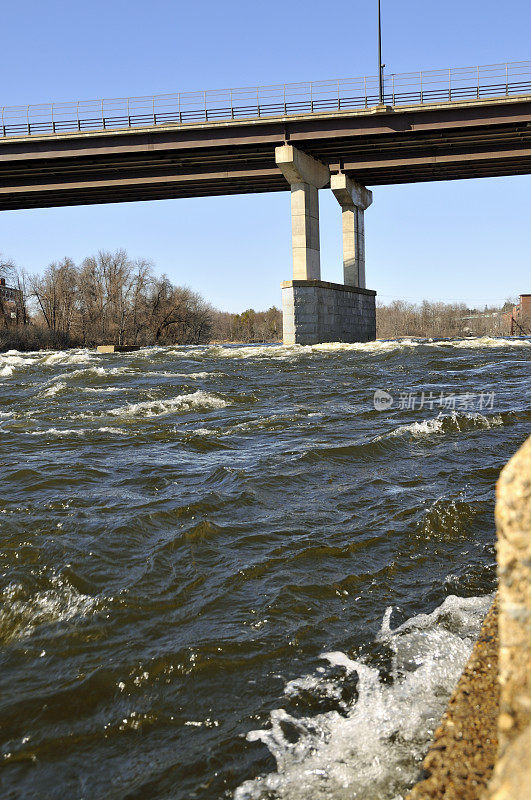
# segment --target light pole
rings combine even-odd
[[[379,91],[379,104],[382,105],[384,104],[384,97],[383,74],[383,69],[385,65],[382,64],[381,41],[381,0],[378,0],[378,69]]]

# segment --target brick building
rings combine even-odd
[[[511,331],[511,335],[531,335],[531,294],[521,294],[519,304],[513,307],[510,317]]]
[[[6,285],[5,278],[0,278],[0,320],[3,315],[5,322],[12,320],[17,320],[22,304],[22,292],[18,289],[13,288]]]

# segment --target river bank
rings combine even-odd
[[[497,558],[499,587],[497,595],[485,619],[478,639],[435,735],[423,764],[425,776],[414,788],[405,800],[508,800],[529,796],[531,789],[531,767],[529,763],[529,748],[531,744],[531,624],[531,436],[512,457],[502,471],[496,487]]]
[[[25,352],[43,352],[55,350],[72,350],[79,349],[83,344],[63,335],[35,326],[26,326],[15,330],[0,331],[0,353],[5,353],[10,351]],[[282,340],[256,341],[232,340],[213,340],[208,341],[208,345],[221,345],[234,346],[257,345],[263,346],[267,345],[282,344]],[[141,345],[129,345],[138,349]],[[152,343],[151,347],[160,346]]]
[[[470,657],[455,689],[422,765],[426,775],[407,796],[406,800],[481,800],[492,776],[498,748],[498,737],[497,728],[499,712],[498,658],[499,648],[498,623],[498,601],[495,599],[482,625],[481,630]]]

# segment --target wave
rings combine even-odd
[[[151,374],[143,371],[138,372],[127,367],[120,367],[106,368],[99,366],[90,366],[82,368],[71,370],[67,372],[62,372],[57,375],[49,382],[52,387],[56,382],[67,381],[77,381],[82,378],[90,379],[95,378],[107,378],[125,374],[132,375],[138,375],[145,376]],[[81,390],[86,391],[89,387],[82,387]],[[95,391],[99,390],[96,386]],[[110,391],[114,391],[113,387]]]
[[[38,394],[42,398],[53,397],[59,393],[70,388],[64,380],[56,380],[47,388]],[[97,394],[104,393],[114,393],[126,391],[126,387],[81,387],[80,391],[87,393],[93,393]]]
[[[194,380],[207,378],[212,377],[220,377],[224,375],[224,373],[220,372],[205,371],[188,373],[179,373],[166,371],[164,372],[159,372],[141,373],[144,375],[148,375],[170,377],[175,377],[188,378]]]
[[[68,387],[64,381],[57,381],[47,388],[40,393],[40,397],[45,398],[49,397],[53,397]]]
[[[25,588],[22,584],[12,583],[5,588],[1,596],[3,601],[0,610],[0,641],[8,642],[29,637],[41,626],[70,621],[84,617],[96,609],[97,598],[81,593],[62,577],[54,575],[50,578],[48,588],[33,593]]]
[[[65,429],[49,428],[49,429],[38,431],[32,431],[29,435],[36,436],[53,436],[57,437],[78,436],[83,436],[94,433],[94,430],[85,428],[71,429]],[[97,432],[113,434],[114,435],[124,435],[128,432],[120,428],[105,426],[97,427]]]
[[[388,433],[376,437],[376,441],[388,438],[409,435],[415,438],[422,438],[435,433],[450,433],[479,428],[489,429],[493,427],[504,425],[501,414],[486,416],[479,413],[454,413],[447,415],[440,414],[436,417],[399,426]]]
[[[285,430],[287,426],[294,422],[299,422],[299,420],[295,415],[279,414],[271,414],[266,416],[260,416],[256,418],[252,418],[244,422],[236,423],[225,428],[207,428],[201,427],[188,430],[187,434],[200,436],[211,435],[227,437],[233,435],[241,435],[250,434],[265,430]],[[303,418],[307,417],[320,416],[316,414],[305,414]]]
[[[10,377],[15,373],[15,368],[29,366],[35,362],[35,358],[25,355],[18,354],[18,351],[7,351],[6,353],[0,354],[0,377]]]
[[[83,375],[83,376],[94,375],[103,377],[113,370],[107,370],[102,367],[92,366],[79,369],[72,370],[68,372],[62,373],[56,376],[56,380],[63,379],[76,378]]]
[[[95,394],[104,393],[114,393],[126,391],[126,387],[84,387],[80,390],[86,393],[97,393]]]
[[[18,353],[18,351],[9,351],[3,354],[0,354],[0,363],[7,364],[13,366],[26,366],[24,365],[35,363],[36,359],[27,355],[23,355]]]
[[[172,413],[203,409],[218,409],[226,407],[228,403],[223,399],[207,392],[199,390],[193,393],[184,394],[165,400],[151,400],[110,409],[107,413],[112,416],[125,417],[147,417],[160,416]]]
[[[76,435],[81,436],[85,435],[86,431],[85,429],[61,429],[51,428],[46,430],[40,431],[32,431],[29,435],[36,436],[65,436]]]
[[[493,596],[462,598],[450,595],[432,614],[419,614],[392,631],[390,624],[392,607],[386,611],[377,640],[391,652],[391,679],[384,682],[377,668],[338,652],[323,653],[321,657],[331,666],[288,683],[285,688],[287,702],[312,695],[335,702],[337,709],[312,716],[296,717],[280,707],[271,712],[269,728],[248,732],[247,741],[264,743],[276,760],[276,772],[247,781],[234,792],[234,800],[342,800],[348,798],[368,800],[399,800],[416,779],[422,759],[451,693],[463,669]],[[353,702],[343,700],[342,682],[357,677],[357,699]],[[338,668],[344,674],[342,679],[335,678]]]
[[[332,445],[315,443],[300,456],[303,461],[315,462],[328,459],[339,458],[368,458],[393,446],[394,440],[407,437],[420,440],[427,439],[431,436],[438,435],[452,434],[480,429],[487,429],[504,425],[504,420],[502,414],[492,415],[487,417],[478,413],[461,413],[453,412],[449,414],[440,414],[436,417],[424,419],[418,422],[401,425],[386,432],[375,436],[346,440],[340,445]]]
[[[96,353],[87,349],[81,349],[73,352],[59,351],[55,351],[44,356],[41,363],[46,365],[67,364],[79,364],[90,363],[95,358]]]

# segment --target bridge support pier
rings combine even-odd
[[[343,174],[331,176],[328,167],[291,145],[284,145],[275,149],[276,163],[291,187],[292,242],[293,252],[293,280],[282,282],[283,326],[283,340],[285,344],[315,344],[327,342],[361,342],[375,339],[375,292],[365,288],[365,267],[363,213],[372,201],[372,193]],[[343,252],[345,285],[321,281],[320,257],[318,190],[330,184],[342,207],[343,213]]]
[[[293,262],[293,278],[301,280],[320,280],[320,250],[318,190],[330,182],[330,171],[325,165],[289,144],[275,148],[275,161],[291,187],[291,207]]]
[[[372,203],[372,192],[343,173],[331,175],[331,188],[342,209],[343,237],[343,254],[344,284],[365,288],[365,251],[364,212]]]

